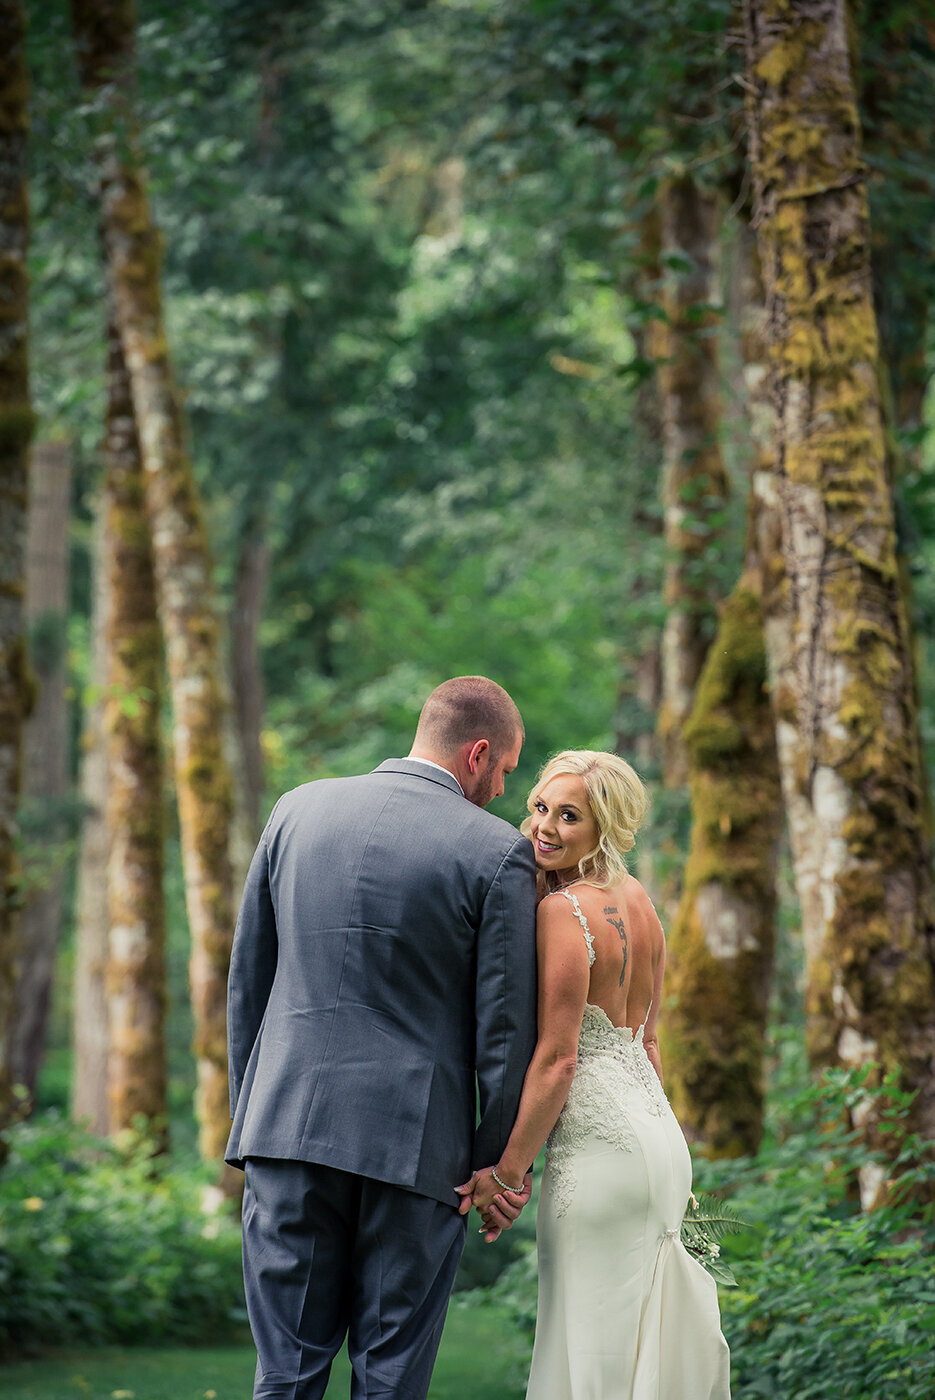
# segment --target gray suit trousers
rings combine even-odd
[[[314,1163],[253,1157],[246,1161],[243,1215],[243,1254],[247,1306],[258,1355],[254,1400],[320,1400],[326,1389],[332,1362],[346,1337],[353,1370],[351,1400],[425,1400],[454,1280],[466,1236],[466,1220],[453,1207],[405,1189]]]

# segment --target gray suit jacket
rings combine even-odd
[[[315,781],[284,795],[275,806],[248,873],[234,940],[228,992],[228,1037],[233,1125],[226,1158],[236,1166],[252,1155],[316,1162],[412,1189],[455,1205],[454,1186],[467,1179],[472,1168],[497,1162],[510,1132],[536,1035],[535,868],[531,845],[509,824],[468,803],[449,774],[403,758],[386,762],[368,776]]]

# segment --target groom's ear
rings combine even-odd
[[[479,739],[472,744],[467,754],[467,763],[468,769],[471,774],[475,773],[485,755],[489,760],[490,748],[488,739]]]

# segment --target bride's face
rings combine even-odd
[[[579,862],[597,846],[598,828],[589,806],[586,787],[582,777],[570,774],[557,774],[536,793],[530,805],[530,834],[537,864],[544,871],[563,872],[577,867]]]

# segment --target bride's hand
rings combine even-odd
[[[504,1190],[493,1180],[492,1169],[488,1168],[475,1173],[469,1182],[455,1190],[463,1197],[459,1207],[460,1214],[465,1214],[474,1204],[486,1227],[485,1241],[492,1244],[503,1230],[510,1229],[530,1199],[532,1184],[532,1172],[526,1173],[521,1191]]]

